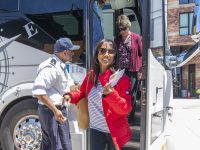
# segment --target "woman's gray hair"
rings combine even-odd
[[[130,28],[131,27],[131,23],[129,19],[126,15],[121,15],[119,16],[118,16],[116,24],[119,26],[117,27],[126,27]]]

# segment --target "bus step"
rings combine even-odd
[[[140,131],[141,129],[140,124],[141,116],[140,101],[136,101],[136,106],[134,116],[131,118],[129,118],[129,125],[132,133],[132,137],[130,141],[124,145],[123,149],[121,150],[140,150]]]
[[[135,112],[134,120],[133,124],[140,125],[141,112]]]
[[[130,126],[132,133],[132,137],[131,141],[140,142],[140,126]]]
[[[140,150],[140,142],[136,142],[130,141],[124,145],[122,150]]]

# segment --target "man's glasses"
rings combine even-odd
[[[122,27],[124,28],[119,28],[119,31],[123,31],[127,30],[127,27]]]
[[[113,54],[111,55],[116,54],[116,50],[112,49],[110,49],[100,48],[99,50],[98,48],[98,53],[102,55],[105,55],[108,51],[108,54]]]

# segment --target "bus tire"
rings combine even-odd
[[[37,102],[35,99],[31,98],[18,102],[20,103],[17,103],[12,107],[10,109],[7,113],[2,121],[0,132],[1,133],[0,135],[1,145],[3,150],[10,150],[25,149],[19,144],[18,143],[20,142],[15,142],[19,139],[23,139],[24,140],[28,139],[29,145],[30,147],[30,143],[34,143],[32,135],[32,133],[34,137],[34,132],[37,132],[33,130],[39,130],[41,131],[38,118],[37,111]],[[29,126],[25,126],[25,125],[32,124],[34,124],[35,126],[37,122],[37,128],[38,129],[35,129],[34,126],[32,125],[33,127]],[[27,147],[25,148],[28,149],[33,149],[29,147]],[[33,128],[33,129],[29,129],[29,127]],[[23,135],[23,132],[26,132],[26,134],[24,133]],[[20,134],[15,134],[18,133]],[[28,135],[30,134],[31,136]],[[35,149],[37,148],[32,148]],[[18,145],[18,149],[17,147]]]

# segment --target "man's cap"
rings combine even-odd
[[[76,50],[80,49],[80,46],[78,45],[74,45],[70,39],[65,37],[66,38],[62,38],[58,39],[54,45],[54,53],[58,53],[63,51],[66,50]]]

